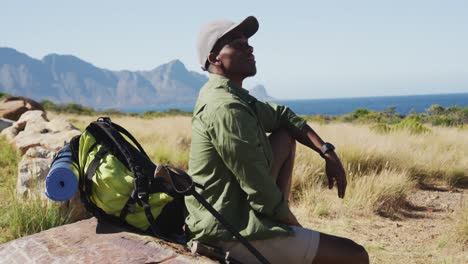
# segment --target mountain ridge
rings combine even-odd
[[[97,108],[121,108],[139,106],[163,108],[176,108],[189,105],[194,105],[201,87],[208,80],[207,76],[194,71],[188,70],[181,60],[175,59],[149,70],[140,70],[136,71],[124,70],[115,71],[98,67],[73,55],[62,55],[54,53],[46,55],[40,60],[18,51],[12,48],[0,47],[0,91],[29,97],[35,100],[49,100],[59,103],[77,103],[85,106]]]

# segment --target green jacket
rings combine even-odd
[[[204,189],[196,188],[199,193],[245,237],[250,240],[264,239],[279,235],[286,235],[292,232],[289,226],[278,223],[277,219],[283,218],[288,212],[288,204],[270,175],[270,169],[272,165],[273,155],[266,133],[270,133],[281,127],[285,127],[289,129],[302,129],[306,121],[295,115],[289,108],[271,103],[255,102],[255,98],[244,89],[236,86],[226,78],[219,75],[211,74],[208,81],[201,90],[193,113],[192,126],[192,139],[189,166],[189,173],[196,183],[203,185]],[[214,242],[218,240],[229,241],[235,239],[206,209],[189,195],[186,199],[186,204],[189,214],[186,221],[193,239],[205,242]]]

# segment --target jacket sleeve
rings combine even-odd
[[[304,119],[296,115],[289,107],[268,102],[266,103],[259,101],[257,101],[255,105],[256,110],[259,121],[261,122],[266,132],[270,133],[281,127],[283,127],[291,131],[297,129],[301,130],[306,123]]]
[[[211,120],[211,126],[209,130],[212,143],[227,167],[232,173],[238,182],[242,190],[246,193],[248,201],[252,209],[266,216],[277,220],[283,218],[287,215],[289,210],[287,202],[278,188],[270,175],[270,168],[261,143],[258,137],[259,130],[256,118],[248,111],[244,105],[237,103],[231,103],[220,107]]]

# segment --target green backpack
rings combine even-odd
[[[136,139],[126,130],[106,117],[100,117],[97,121],[90,123],[82,134],[71,139],[69,144],[72,154],[72,161],[78,165],[78,172],[80,197],[86,208],[90,212],[99,220],[126,227],[131,230],[148,232],[157,237],[180,244],[186,244],[188,236],[184,230],[186,211],[183,196],[192,195],[250,251],[263,263],[269,263],[259,252],[196,191],[195,187],[204,189],[203,187],[193,182],[192,178],[182,170],[168,166],[154,164]]]
[[[114,123],[108,118],[99,118],[96,122],[92,122],[82,134],[72,139],[70,143],[73,159],[78,164],[79,172],[79,188],[81,199],[87,210],[101,220],[105,220],[112,223],[143,231],[148,231],[154,235],[178,243],[185,243],[185,235],[183,229],[185,217],[185,210],[183,198],[185,189],[176,191],[172,185],[163,177],[155,177],[156,169],[178,173],[175,169],[162,166],[158,168],[150,159],[142,147],[131,134],[120,126]],[[193,183],[189,175],[172,175],[185,180],[188,189]]]

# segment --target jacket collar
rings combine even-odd
[[[249,91],[235,84],[226,77],[221,75],[215,74],[210,73],[209,78],[209,82],[214,82],[218,84],[221,86],[228,92],[238,96],[239,97],[244,101],[248,103],[249,103],[256,100],[253,96],[249,94]]]

